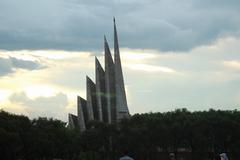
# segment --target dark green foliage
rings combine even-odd
[[[55,119],[41,118],[30,120],[28,117],[20,115],[14,115],[0,110],[0,159],[8,160],[9,159],[24,159],[28,160],[39,159],[52,159],[54,158],[84,160],[117,159],[123,150],[128,149],[131,155],[136,159],[160,159],[160,155],[164,156],[171,152],[177,153],[181,147],[191,152],[191,160],[206,159],[211,155],[217,154],[221,152],[227,152],[231,159],[239,159],[240,155],[239,151],[240,145],[240,112],[236,110],[232,111],[228,111],[212,110],[200,112],[190,112],[185,109],[179,109],[172,112],[160,113],[135,114],[129,119],[125,119],[117,125],[110,125],[94,121],[87,124],[88,130],[82,133],[77,130],[71,130],[66,127],[66,123]]]

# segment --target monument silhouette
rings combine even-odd
[[[69,122],[68,124],[70,128],[77,128],[82,131],[86,130],[86,125],[89,121],[93,120],[111,124],[117,123],[121,120],[130,116],[128,107],[127,102],[124,84],[124,80],[122,70],[118,39],[116,24],[114,17],[114,60],[113,60],[109,46],[106,38],[104,35],[104,47],[105,71],[96,56],[95,61],[95,83],[86,75],[86,100],[79,96],[77,98],[77,116],[69,113]]]

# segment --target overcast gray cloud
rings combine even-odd
[[[211,43],[224,36],[240,36],[240,1],[234,0],[215,0],[211,1],[185,0],[181,1],[173,0],[116,0],[110,1],[96,0],[92,1],[80,0],[43,0],[39,1],[25,0],[0,0],[0,48],[5,49],[52,49],[75,50],[98,50],[102,49],[102,44],[103,34],[106,34],[112,40],[112,16],[116,16],[119,30],[121,46],[132,48],[148,48],[169,51],[182,51],[189,50],[198,46]]]
[[[16,69],[34,70],[40,69],[45,67],[44,66],[38,62],[37,61],[33,61],[20,59],[13,57],[4,58],[0,57],[0,76],[3,76],[16,71]]]

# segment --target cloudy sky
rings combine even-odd
[[[85,75],[89,75],[94,80],[94,56],[98,56],[103,65],[103,37],[105,33],[111,46],[113,46],[113,16],[116,16],[121,51],[121,55],[129,108],[131,113],[158,112],[170,111],[179,108],[186,108],[190,110],[227,109],[239,109],[240,103],[240,0],[184,0],[180,1],[174,0],[114,0],[110,1],[96,0],[43,0],[39,1],[27,0],[0,0],[0,108],[10,112],[24,114],[33,118],[39,116],[55,117],[67,121],[67,112],[76,113],[76,95],[86,97]]]

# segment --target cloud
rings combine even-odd
[[[33,99],[28,97],[26,93],[24,92],[16,92],[18,93],[13,93],[9,98],[10,102],[14,104],[22,106],[28,114],[32,117],[44,116],[53,117],[60,117],[58,116],[64,114],[64,109],[67,107],[68,103],[68,99],[66,95],[62,93],[58,93],[55,95],[47,97],[37,97]]]
[[[133,64],[128,66],[129,68],[130,69],[138,71],[153,73],[160,72],[172,74],[176,73],[176,71],[168,67],[162,66],[157,66],[145,64]]]
[[[39,63],[35,61],[35,62],[33,61],[23,60],[12,57],[9,57],[9,59],[11,62],[13,67],[15,68],[19,68],[23,69],[30,70],[40,69],[42,67]]]
[[[238,70],[240,70],[240,61],[234,60],[230,61],[224,61],[223,64],[228,67]]]
[[[154,67],[163,66],[176,70],[182,74],[165,74],[160,71],[152,72],[152,74],[148,74],[143,70],[148,68],[148,66],[141,71],[141,65],[138,69],[138,71],[132,70],[127,67],[122,70],[125,71],[125,83],[128,87],[128,100],[131,113],[132,112],[167,111],[185,107],[191,110],[208,110],[209,108],[222,109],[235,109],[239,108],[239,82],[240,78],[239,71],[240,57],[239,53],[240,49],[239,47],[240,39],[238,39],[229,37],[220,39],[214,43],[208,45],[195,48],[188,52],[170,52],[148,51],[144,50],[137,52],[141,58],[141,53],[149,53],[154,56],[143,59],[132,60],[125,58],[124,64],[146,64]]]
[[[240,38],[227,37],[219,39],[215,42],[208,45],[197,47],[187,52],[183,51],[179,52],[167,52],[151,49],[135,49],[127,48],[121,49],[121,57],[125,84],[128,103],[131,114],[148,112],[167,111],[185,107],[191,110],[208,110],[209,108],[222,109],[235,109],[239,108],[240,82],[239,66],[240,54]],[[41,64],[47,64],[48,68],[32,72],[18,72],[12,76],[0,77],[0,94],[5,96],[0,99],[0,105],[13,112],[25,113],[31,117],[43,116],[46,115],[64,120],[67,120],[67,113],[76,113],[76,99],[77,95],[86,97],[86,73],[94,80],[94,58],[91,52],[80,52],[48,50],[34,51],[31,50],[27,51],[11,51],[2,52],[2,55],[7,55],[18,59],[41,62]],[[99,56],[101,64],[104,64],[104,56]],[[66,102],[63,95],[67,95],[67,107],[63,107]],[[129,66],[136,66],[133,70]],[[60,93],[64,94],[61,96],[57,95]],[[9,94],[11,98],[9,104]]]
[[[0,31],[0,48],[9,50],[28,49],[46,49],[69,50],[86,50],[97,51],[102,50],[103,39],[103,35],[107,34],[107,38],[112,37],[112,16],[117,17],[118,28],[121,47],[136,48],[146,48],[165,51],[186,51],[199,46],[209,44],[220,38],[227,36],[232,36],[239,37],[240,33],[240,22],[239,18],[240,10],[240,1],[235,0],[231,0],[227,2],[223,0],[217,1],[202,1],[194,0],[190,1],[164,0],[159,1],[155,0],[141,0],[117,1],[117,0],[105,2],[101,0],[92,1],[76,0],[43,0],[39,1],[25,0],[1,0],[0,5],[0,16],[1,20]]]
[[[10,56],[6,58],[4,57],[0,57],[0,76],[4,76],[8,74],[12,73],[16,71],[16,69],[32,70],[36,70],[44,68],[46,66],[41,65],[39,62],[35,61],[19,59],[14,57],[10,57]]]

